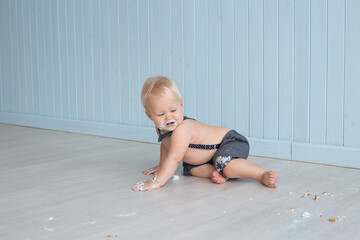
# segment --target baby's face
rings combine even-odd
[[[179,124],[183,121],[183,106],[182,101],[176,101],[170,98],[164,97],[153,96],[149,96],[147,100],[148,101],[148,105],[146,113],[150,120],[154,121],[156,127],[165,132],[169,131],[173,131],[177,126]]]

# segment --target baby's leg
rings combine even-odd
[[[213,164],[204,164],[203,165],[193,168],[189,171],[192,176],[200,177],[205,178],[211,178],[213,182],[218,183],[216,184],[221,184],[227,181],[227,179],[220,175],[216,170]]]
[[[264,185],[271,188],[275,188],[277,187],[276,180],[278,179],[278,175],[276,172],[270,171],[254,163],[244,159],[235,159],[231,161],[230,161],[224,169],[224,173],[226,177],[233,178],[244,178],[257,180],[263,184]]]

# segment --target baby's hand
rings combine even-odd
[[[158,166],[144,170],[143,171],[142,173],[145,175],[156,174],[160,167],[161,166]]]
[[[137,191],[145,191],[152,190],[160,188],[160,182],[154,179],[150,180],[148,180],[144,182],[140,182],[136,184],[132,187],[132,190]]]

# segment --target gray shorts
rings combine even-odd
[[[238,158],[247,159],[249,154],[249,145],[248,141],[245,137],[238,133],[233,129],[226,134],[221,142],[219,147],[210,161],[205,164],[210,164],[214,165],[216,170],[223,176],[226,177],[223,172],[227,164],[232,160]],[[193,168],[198,167],[204,164],[199,165],[193,165],[183,162],[183,176],[191,176],[190,171]]]

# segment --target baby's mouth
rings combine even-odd
[[[171,121],[169,123],[168,121],[165,125],[168,127],[171,127],[175,125],[175,121]]]
[[[162,130],[164,128],[172,128],[176,126],[178,124],[176,120],[172,119],[168,121],[166,121],[160,124],[159,129]]]

